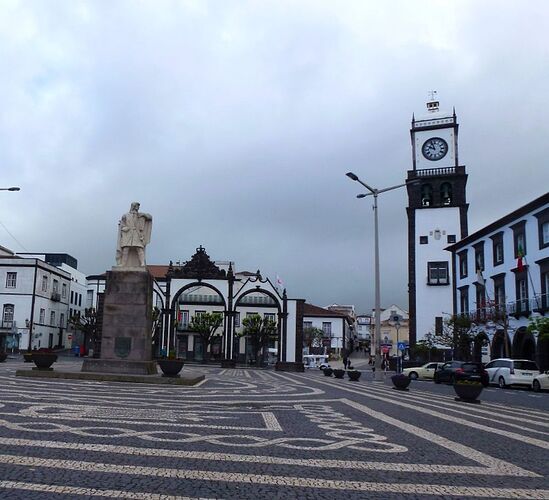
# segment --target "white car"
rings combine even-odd
[[[402,373],[406,375],[411,379],[433,379],[436,369],[444,363],[440,363],[432,362],[426,364],[419,367],[406,368],[402,370]]]
[[[549,370],[544,373],[535,376],[532,382],[532,388],[535,392],[539,392],[541,390],[549,390]]]
[[[532,387],[534,378],[540,373],[537,365],[534,361],[528,360],[522,360],[506,358],[494,359],[484,367],[488,374],[490,384],[497,384],[500,388],[504,388],[515,385],[522,385]]]
[[[305,368],[317,368],[322,369],[330,367],[328,360],[328,355],[303,355],[303,363]]]

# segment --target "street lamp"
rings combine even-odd
[[[0,188],[0,191],[20,191],[20,187],[10,187],[8,188]]]
[[[382,189],[373,188],[368,185],[359,179],[357,175],[352,172],[347,172],[346,176],[352,180],[358,182],[371,192],[367,193],[358,194],[356,198],[364,198],[371,195],[374,197],[374,221],[375,243],[375,333],[374,337],[375,343],[375,381],[382,381],[381,364],[381,346],[380,291],[379,247],[378,215],[377,204],[377,196],[381,193],[393,190],[407,185],[407,184],[419,182],[419,180],[409,182]]]

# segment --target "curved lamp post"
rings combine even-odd
[[[0,191],[20,191],[20,187],[10,187],[8,188],[0,188]]]
[[[379,194],[405,186],[408,184],[419,182],[419,180],[404,183],[386,188],[380,189],[373,188],[359,179],[357,175],[352,172],[347,172],[346,176],[359,183],[367,189],[369,193],[358,194],[356,198],[364,198],[370,195],[374,197],[374,221],[375,243],[375,333],[374,337],[375,345],[375,381],[382,381],[381,364],[381,346],[380,291],[379,247],[378,215],[377,204],[377,198]]]

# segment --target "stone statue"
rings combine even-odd
[[[139,212],[140,205],[137,201],[131,204],[130,211],[124,214],[119,222],[117,247],[116,254],[117,267],[145,267],[145,247],[150,241],[152,226],[152,215]]]

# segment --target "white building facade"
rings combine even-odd
[[[549,341],[538,341],[537,334],[526,331],[530,318],[544,316],[549,313],[549,192],[472,234],[448,248],[452,256],[454,281],[453,292],[453,312],[457,315],[467,315],[473,322],[479,337],[474,348],[476,358],[480,359],[481,346],[487,347],[491,358],[508,357],[536,360],[544,367],[549,368]]]
[[[0,306],[2,313],[2,321],[0,331],[0,350],[14,351],[38,348],[52,348],[64,346],[68,318],[71,278],[69,273],[40,259],[14,256],[0,256]]]
[[[438,101],[430,101],[427,105],[428,115],[420,119],[413,118],[411,130],[413,169],[408,171],[407,181],[408,201],[408,267],[409,289],[409,337],[411,346],[430,333],[434,333],[436,325],[440,324],[443,316],[452,310],[452,290],[450,259],[445,247],[467,236],[467,216],[466,187],[467,177],[464,166],[459,164],[458,145],[458,124],[455,112],[447,113],[439,111]]]

